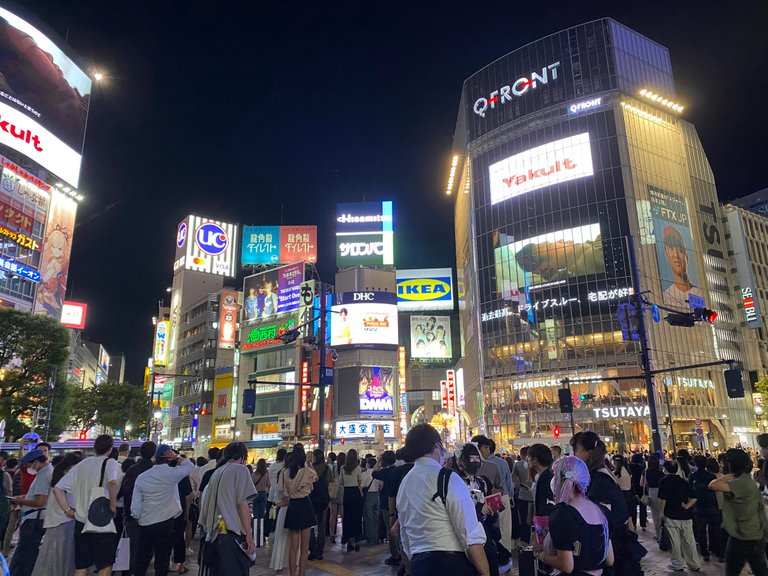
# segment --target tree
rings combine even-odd
[[[753,387],[755,392],[762,394],[764,402],[768,397],[768,374],[765,374],[759,381],[755,383]]]
[[[76,390],[74,395],[72,413],[72,424],[78,428],[85,430],[97,425],[103,426],[112,430],[123,429],[129,421],[132,425],[134,430],[142,430],[146,425],[146,420],[149,409],[149,398],[143,388],[129,383],[106,382],[90,388]]]
[[[49,380],[55,367],[62,376],[69,353],[69,333],[55,319],[45,316],[33,315],[13,309],[0,308],[0,417],[7,420],[7,436],[19,437],[29,430],[35,406],[47,406],[48,402]],[[58,418],[59,407],[54,405],[54,412]],[[66,403],[62,404],[61,410],[66,410]]]

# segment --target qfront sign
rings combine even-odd
[[[560,63],[559,61],[542,68],[540,74],[536,72],[531,72],[530,77],[523,77],[519,78],[509,85],[502,86],[496,90],[492,91],[487,97],[481,97],[476,100],[473,106],[474,113],[484,118],[489,109],[494,110],[497,105],[502,106],[507,103],[512,101],[514,97],[519,97],[525,95],[529,90],[537,88],[539,84],[547,84],[551,78],[552,81],[558,79],[558,70]]]
[[[235,225],[190,215],[178,225],[176,237],[176,258],[174,264],[174,272],[181,269],[210,273],[216,275],[234,277],[237,271],[237,226]]]
[[[397,294],[398,310],[403,311],[453,310],[452,279],[452,270],[448,268],[430,269],[397,270]]]
[[[393,222],[393,205],[391,201],[384,201],[337,205],[336,222],[336,257],[338,266],[343,267],[360,265],[377,266],[394,266]]]
[[[628,406],[616,406],[600,408],[593,408],[594,416],[599,419],[618,418],[633,418],[648,417],[650,414],[649,406],[645,405],[632,405]]]
[[[495,204],[520,195],[556,184],[593,175],[593,168],[589,133],[582,133],[527,150],[490,165],[489,170],[491,203]]]

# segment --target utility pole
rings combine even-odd
[[[53,399],[54,391],[56,383],[57,378],[58,368],[54,366],[52,370],[52,374],[49,381],[48,392],[48,404],[46,422],[44,436],[44,441],[48,441],[52,411]]]

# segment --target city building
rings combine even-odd
[[[702,321],[689,328],[669,325],[656,313],[657,323],[645,312],[652,370],[679,369],[652,376],[663,444],[698,448],[712,448],[740,443],[752,445],[757,430],[749,399],[727,397],[723,371],[727,366],[687,367],[729,359],[744,367],[747,361],[735,293],[730,279],[724,220],[710,167],[694,127],[684,119],[685,98],[677,96],[668,49],[611,19],[600,19],[552,34],[512,51],[473,74],[463,85],[446,193],[455,196],[455,226],[462,357],[456,367],[463,370],[467,409],[478,429],[489,433],[504,450],[540,439],[565,442],[572,431],[595,430],[612,448],[647,447],[652,444],[646,383],[640,367],[641,344],[633,320],[637,293],[669,310],[714,309],[720,314],[713,326]],[[575,410],[570,420],[559,411],[558,391],[568,377]]]
[[[7,52],[0,61],[0,76],[3,80],[0,92],[0,115],[6,128],[0,132],[0,305],[60,319],[67,285],[67,278],[78,204],[84,197],[78,189],[87,114],[91,95],[92,81],[78,64],[79,60],[56,34],[20,7],[7,7],[0,2],[0,17],[3,21],[0,39]],[[40,68],[31,61],[41,50],[51,59],[53,72],[47,76],[38,74]]]
[[[125,354],[121,352],[110,356],[109,370],[107,375],[109,382],[124,383],[125,379],[125,369],[126,359]]]
[[[98,344],[96,355],[92,351],[92,347],[82,340],[80,331],[71,330],[70,333],[70,353],[67,368],[67,382],[73,386],[80,388],[91,388],[97,385],[97,378],[100,372],[98,354]]]

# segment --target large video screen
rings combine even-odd
[[[522,194],[559,183],[593,175],[593,169],[589,137],[589,133],[583,133],[533,148],[506,158],[489,166],[491,204],[495,204]]]
[[[244,278],[244,299],[243,308],[245,321],[266,319],[280,313],[298,310],[300,303],[300,286],[304,279],[304,263],[280,267]]]
[[[331,347],[394,347],[398,345],[398,321],[397,298],[396,294],[385,292],[348,292],[338,294],[332,308],[331,331]]]
[[[414,316],[410,316],[410,329],[411,357],[415,359],[427,359],[446,360],[452,358],[451,325],[449,316]]]
[[[494,238],[494,252],[497,281],[497,290],[504,300],[517,300],[521,293],[525,294],[529,289],[549,287],[565,284],[569,279],[587,275],[605,273],[605,264],[600,226],[596,223],[558,231],[531,238],[516,241],[511,237],[497,231]]]
[[[662,287],[664,304],[683,309],[690,308],[688,300],[691,295],[704,298],[698,283],[699,277],[698,268],[694,255],[689,213],[686,198],[681,195],[649,186],[650,204],[658,262]]]
[[[392,414],[394,409],[394,381],[395,369],[391,367],[360,367],[358,379],[358,398],[360,414]]]

